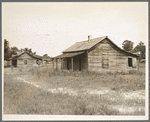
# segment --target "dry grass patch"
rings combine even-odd
[[[123,108],[126,107],[133,108],[137,108],[129,115],[143,115],[145,114],[143,109],[138,109],[145,106],[145,99],[126,99],[121,93],[145,90],[145,82],[144,65],[142,65],[140,72],[130,72],[129,74],[115,73],[102,73],[86,72],[88,71],[82,72],[64,72],[53,70],[47,67],[31,67],[28,72],[24,72],[25,70],[20,71],[14,69],[12,74],[5,74],[4,89],[4,114],[33,114],[68,115],[124,115],[129,113],[122,113],[117,109],[112,109],[119,106]],[[32,86],[29,84],[23,83],[16,79],[20,77],[30,82],[34,82],[48,89],[51,88],[57,89],[58,88],[66,88],[74,90],[78,92],[77,96],[59,93],[53,93],[47,92]],[[102,90],[102,88],[106,88],[109,92],[103,95],[99,94],[88,94],[87,91]]]

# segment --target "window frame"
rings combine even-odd
[[[105,69],[109,69],[109,61],[108,57],[102,57],[102,68]],[[104,61],[106,61],[107,59],[107,63],[105,65]]]
[[[27,60],[24,60],[24,64],[27,65]]]

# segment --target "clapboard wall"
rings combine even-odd
[[[130,55],[121,50],[109,41],[106,39],[102,41],[93,47],[93,48],[89,50],[88,55],[88,70],[91,71],[114,71],[112,70],[117,71],[126,71],[131,69],[131,67],[129,67],[128,62],[128,58],[132,58],[132,62],[134,66],[133,68],[132,66],[132,69],[137,67],[136,58],[136,57]]]

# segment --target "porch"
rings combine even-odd
[[[87,69],[87,53],[85,52],[76,52],[74,53],[65,53],[61,55],[57,56],[53,58],[53,71],[54,69],[59,70],[65,70],[74,72],[75,71],[79,71]]]

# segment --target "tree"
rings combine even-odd
[[[45,54],[42,56],[47,57],[48,57],[48,54]]]
[[[14,46],[15,47],[11,47],[11,53],[14,54],[18,51],[20,50],[18,48]]]
[[[23,51],[24,51],[28,53],[33,54],[32,49],[26,48],[20,50]]]
[[[37,54],[35,53],[37,52],[33,52],[33,55]]]
[[[140,51],[140,57],[143,59],[145,59],[145,52],[146,48],[143,42],[142,41],[134,48],[134,52],[136,52]]]
[[[131,51],[133,48],[133,44],[135,44],[131,41],[127,40],[125,40],[122,44],[123,49],[127,51]]]
[[[139,46],[144,46],[144,44],[141,40],[138,45]]]
[[[11,51],[9,47],[9,43],[5,38],[4,41],[4,60],[6,60],[10,58],[11,58]]]
[[[10,48],[12,49],[10,50],[14,50],[18,51],[19,49],[15,46]]]

